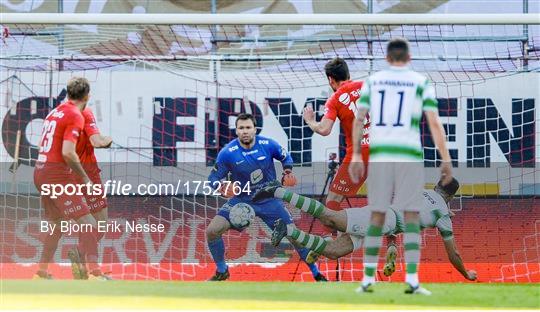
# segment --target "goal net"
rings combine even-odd
[[[302,119],[302,109],[308,105],[314,107],[318,121],[323,117],[325,101],[332,93],[323,69],[326,62],[337,55],[347,61],[353,80],[365,80],[371,73],[385,68],[385,43],[396,36],[407,38],[411,44],[412,68],[426,75],[434,84],[450,151],[461,186],[458,196],[451,203],[455,236],[464,261],[478,272],[483,281],[540,281],[540,225],[538,147],[540,44],[539,21],[524,24],[523,19],[479,23],[474,17],[460,16],[454,21],[436,23],[436,16],[429,21],[396,22],[396,17],[380,16],[380,20],[362,24],[363,15],[357,21],[329,23],[325,18],[301,24],[297,21],[281,22],[281,18],[267,24],[254,21],[194,22],[180,17],[168,23],[150,14],[128,22],[115,15],[116,21],[63,19],[61,14],[45,23],[2,21],[0,89],[1,145],[0,199],[2,276],[18,278],[31,276],[42,249],[40,223],[44,216],[32,178],[42,122],[49,111],[65,99],[65,84],[71,76],[84,76],[92,83],[90,104],[102,133],[111,135],[115,143],[111,149],[96,151],[104,180],[144,187],[126,195],[108,193],[110,221],[165,226],[162,233],[131,232],[124,227],[119,233],[108,233],[100,243],[100,260],[116,279],[202,280],[210,276],[215,268],[206,245],[205,227],[226,199],[210,195],[203,187],[219,150],[235,137],[234,120],[239,113],[253,113],[260,134],[275,139],[291,153],[299,183],[293,190],[321,200],[331,152],[344,158],[344,139],[337,124],[327,138],[314,134]],[[310,274],[288,242],[275,248],[270,245],[270,230],[259,220],[245,231],[224,233],[227,258],[234,280],[311,280]],[[423,232],[421,278],[427,281],[456,281],[462,278],[449,264],[440,237],[434,228]],[[331,279],[360,280],[362,273],[362,255],[360,251],[335,261],[321,259],[320,267]],[[421,126],[428,188],[437,182],[437,153],[424,121]],[[61,240],[51,272],[58,277],[68,277],[67,250],[77,243],[77,235],[67,235]],[[291,207],[296,225],[305,230],[321,234],[322,225]],[[365,206],[365,186],[357,196],[341,203],[344,208]],[[403,269],[400,264],[392,280],[403,280]]]

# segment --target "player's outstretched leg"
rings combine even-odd
[[[274,198],[275,191],[279,188],[280,188],[284,189],[279,181],[273,181],[263,188],[259,189],[254,195],[252,198],[252,202],[257,202],[265,199]]]
[[[320,217],[326,208],[322,203],[314,199],[304,196],[295,193],[283,187],[274,185],[270,185],[256,192],[253,198],[254,201],[257,201],[269,198],[277,198],[282,200],[291,204],[295,207],[317,218]]]
[[[274,230],[272,234],[272,245],[277,246],[282,239],[286,236],[291,238],[294,241],[300,245],[321,254],[325,249],[327,244],[326,240],[322,237],[315,235],[306,233],[298,229],[292,224],[285,224],[280,218],[276,222]]]

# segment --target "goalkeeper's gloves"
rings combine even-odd
[[[233,190],[233,188],[234,190],[232,181],[231,183],[222,183],[221,188],[220,186],[219,192],[221,195],[222,196],[226,198],[230,198],[234,196],[235,195]]]
[[[281,181],[282,185],[286,187],[292,187],[296,185],[297,184],[297,180],[294,174],[291,169],[284,169]]]

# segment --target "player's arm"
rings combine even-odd
[[[451,180],[452,176],[452,168],[451,159],[446,144],[446,135],[438,114],[438,105],[435,96],[434,90],[430,83],[427,80],[421,88],[421,91],[423,103],[423,109],[425,113],[429,129],[430,129],[434,143],[439,151],[442,160],[441,169],[441,176],[444,185],[448,184]]]
[[[208,177],[208,181],[210,182],[210,185],[214,190],[219,189],[219,191],[224,197],[228,198],[233,196],[233,187],[226,187],[231,185],[228,183],[221,183],[226,178],[230,171],[228,164],[227,156],[226,152],[226,148],[223,148],[218,154],[216,161]]]
[[[75,115],[72,120],[73,120],[65,129],[63,136],[62,152],[62,156],[66,163],[78,176],[82,178],[83,183],[90,183],[90,180],[87,175],[80,162],[80,160],[76,152],[76,145],[80,135],[80,133],[84,125],[84,118],[80,115]]]
[[[87,108],[82,113],[85,121],[84,128],[85,133],[88,135],[90,142],[94,148],[107,148],[111,146],[112,142],[112,138],[101,134],[92,111]]]
[[[453,234],[452,223],[448,214],[439,219],[436,225],[443,240],[446,252],[448,256],[449,260],[456,270],[460,272],[465,278],[472,281],[476,279],[476,272],[473,270],[467,270],[464,265],[463,261],[457,248]]]
[[[477,273],[473,270],[466,270],[465,266],[459,253],[456,247],[455,241],[453,238],[446,240],[444,240],[445,247],[449,260],[457,271],[458,271],[467,279],[473,281],[477,279]]]
[[[76,143],[70,140],[64,140],[62,147],[62,154],[63,158],[68,166],[82,179],[85,184],[91,182],[87,175],[80,162],[80,160],[76,152]]]
[[[112,138],[108,136],[104,136],[99,133],[98,134],[94,134],[89,137],[91,143],[94,148],[108,148],[111,146],[112,142]]]
[[[330,98],[325,105],[325,114],[319,123],[316,121],[315,114],[311,105],[307,105],[304,109],[303,113],[303,117],[306,123],[310,128],[314,132],[320,135],[324,136],[328,136],[331,132],[334,123],[337,116],[335,110],[331,107]]]
[[[348,169],[351,180],[355,183],[358,183],[360,179],[364,174],[364,165],[362,159],[362,141],[364,134],[363,132],[364,128],[364,122],[370,107],[370,82],[368,78],[362,88],[360,97],[355,104],[356,104],[357,113],[353,123],[352,139],[353,145],[353,154],[351,163]]]
[[[271,148],[272,152],[272,158],[277,160],[281,162],[283,168],[283,172],[281,182],[283,186],[295,186],[297,183],[297,179],[292,171],[294,162],[289,152],[275,141],[270,139]]]

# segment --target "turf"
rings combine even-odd
[[[132,309],[310,309],[431,309],[540,309],[540,284],[423,284],[434,293],[431,297],[403,295],[404,286],[400,284],[378,283],[371,294],[355,294],[356,283],[305,283],[271,282],[256,283],[252,282],[156,282],[144,281],[140,282],[126,281],[98,282],[78,281],[0,281],[0,310],[9,309],[67,309],[71,310],[81,308]]]

